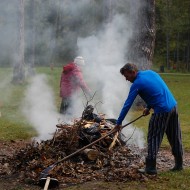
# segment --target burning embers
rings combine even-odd
[[[87,106],[83,113],[82,118],[78,121],[76,120],[73,125],[63,124],[58,124],[52,139],[40,142],[40,143],[34,141],[23,149],[21,149],[11,157],[3,160],[2,165],[10,168],[5,170],[1,167],[1,175],[19,174],[19,180],[35,184],[39,184],[43,178],[43,183],[47,182],[47,179],[54,179],[58,181],[63,185],[79,183],[94,180],[119,181],[138,180],[142,180],[146,177],[136,171],[143,163],[139,154],[133,152],[138,152],[138,148],[134,147],[133,151],[124,145],[117,132],[108,135],[114,127],[115,121],[114,119],[105,119],[103,116],[94,114],[92,106]]]

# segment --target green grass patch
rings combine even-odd
[[[29,124],[28,123],[22,114],[20,110],[20,106],[24,96],[24,92],[28,84],[28,80],[23,84],[15,85],[11,83],[12,77],[12,69],[10,68],[0,68],[0,110],[1,114],[0,121],[0,140],[9,140],[24,139],[28,139],[37,135],[37,133],[35,129]],[[48,79],[49,84],[53,89],[55,93],[56,97],[56,103],[57,107],[58,107],[60,103],[59,90],[59,82],[60,78],[61,68],[55,68],[52,70],[48,67],[44,67],[46,68],[37,68],[37,73],[45,73]]]
[[[166,172],[160,173],[158,177],[153,179],[148,179],[148,180],[144,182],[140,181],[120,182],[106,182],[98,181],[88,182],[83,184],[79,184],[75,186],[64,188],[67,190],[77,190],[102,189],[106,189],[113,190],[117,189],[124,190],[170,190],[188,190],[190,186],[190,182],[189,177],[190,173],[190,169],[186,169],[186,170],[179,172]]]
[[[8,68],[0,68],[0,110],[1,114],[0,121],[0,140],[7,140],[28,139],[35,136],[37,134],[34,128],[28,124],[20,111],[20,105],[24,96],[24,92],[26,88],[27,83],[20,85],[15,85],[11,84],[12,74],[12,69]],[[146,182],[137,182],[135,181],[127,183],[119,183],[95,182],[91,182],[70,187],[66,188],[71,190],[78,189],[92,189],[96,187],[100,189],[118,189],[118,184],[120,189],[124,190],[133,189],[145,189],[149,190],[160,189],[164,190],[171,189],[175,190],[180,189],[188,190],[190,186],[190,182],[189,178],[190,174],[190,169],[184,169],[186,170],[177,173],[165,172],[161,173],[156,180],[149,180]],[[189,99],[190,95],[190,90],[189,86],[190,82],[190,75],[186,75],[180,74],[174,73],[176,74],[161,74],[161,75],[173,93],[175,97],[178,102],[178,107],[181,124],[183,141],[184,148],[188,151],[190,148],[190,122],[189,118],[190,114],[190,103]],[[61,100],[59,96],[59,84],[60,76],[62,69],[61,67],[56,67],[52,70],[48,67],[41,67],[37,69],[37,73],[45,73],[48,79],[49,84],[53,89],[55,94],[57,109],[59,109],[60,102]],[[136,127],[141,128],[145,133],[145,138],[148,128],[148,123],[150,115],[140,119],[134,123]],[[130,121],[135,118],[142,114],[142,110],[134,111],[130,110],[128,115]],[[162,147],[170,147],[165,137],[162,144]]]
[[[29,125],[19,110],[20,109],[20,105],[24,96],[24,90],[26,89],[27,83],[20,85],[14,85],[11,83],[12,77],[12,68],[0,68],[0,110],[1,114],[0,121],[0,140],[6,140],[24,139],[32,137],[36,135],[36,131]],[[186,150],[190,149],[190,138],[189,140],[190,132],[190,128],[189,130],[190,122],[189,118],[190,112],[190,103],[189,99],[190,95],[190,90],[189,86],[190,82],[190,75],[186,74],[180,74],[176,73],[168,74],[162,73],[161,75],[171,90],[175,97],[178,103],[178,108],[182,131],[183,143]],[[59,109],[60,102],[61,100],[59,96],[59,86],[60,76],[62,71],[62,67],[54,67],[52,71],[49,67],[40,67],[36,68],[36,73],[43,73],[47,76],[49,84],[54,91],[57,109]],[[135,125],[143,130],[146,135],[148,128],[148,123],[150,115],[135,122]],[[129,115],[131,119],[135,118],[142,114],[142,110],[136,111],[129,110]],[[169,146],[165,137],[162,146],[167,147]]]

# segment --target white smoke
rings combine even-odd
[[[56,110],[54,99],[54,95],[53,91],[48,84],[48,82],[46,76],[41,74],[42,75],[37,75],[32,79],[30,84],[26,90],[25,95],[22,106],[23,113],[30,123],[30,124],[34,126],[37,131],[39,135],[39,136],[35,138],[38,139],[42,140],[50,138],[55,131],[59,116]]]
[[[78,38],[78,46],[81,54],[85,57],[87,64],[85,69],[88,74],[88,82],[91,83],[91,90],[97,93],[97,99],[94,100],[94,103],[101,101],[103,104],[98,104],[97,109],[100,112],[104,113],[108,118],[112,117],[117,119],[123,104],[128,94],[130,84],[125,82],[119,71],[122,66],[127,62],[125,59],[125,55],[128,49],[128,40],[132,37],[131,22],[123,15],[115,15],[112,22],[107,25],[104,29],[99,31],[99,33],[95,36],[91,36],[84,38]],[[143,132],[138,128],[134,133],[132,138],[128,142],[136,145],[142,147],[144,146]],[[126,135],[126,140],[132,135],[133,127],[131,126],[121,131]],[[127,123],[126,119],[123,123]]]
[[[7,103],[9,101],[12,94],[12,90],[11,86],[12,84],[10,82],[10,77],[11,79],[10,75],[6,75],[8,76],[2,78],[1,76],[0,81],[0,92],[1,90],[4,94],[4,96],[2,96],[0,100],[3,102],[0,102],[0,104]]]
[[[128,1],[129,9],[127,14],[118,14],[114,13],[112,20],[100,28],[94,33],[86,37],[79,37],[77,41],[78,50],[78,54],[84,57],[86,65],[83,69],[85,79],[91,90],[95,95],[92,103],[96,106],[96,110],[105,114],[107,118],[113,118],[117,119],[123,104],[128,94],[130,84],[127,84],[119,71],[122,66],[127,62],[126,55],[129,49],[128,44],[129,40],[133,37],[134,23],[136,23],[136,14],[140,5],[140,0],[135,6],[133,0]],[[40,75],[35,77],[32,81],[26,92],[24,112],[27,118],[34,127],[35,127],[39,134],[39,139],[49,138],[55,130],[55,127],[60,117],[59,113],[57,113],[54,101],[54,95],[52,90],[49,86],[45,77]],[[66,7],[67,11],[71,11],[75,17],[79,17],[85,10],[89,8],[87,5],[89,5],[87,0],[82,0],[81,3],[78,1],[68,1],[67,6],[61,6],[62,8]],[[74,100],[73,117],[80,117],[86,101],[83,93],[75,95]],[[133,135],[129,142],[138,146],[143,147],[144,143],[143,134],[140,129],[136,129]],[[123,131],[127,139],[133,132],[134,128],[130,126]],[[119,0],[120,5],[124,4],[126,7],[126,2],[122,0]],[[127,123],[129,121],[125,120],[123,124]]]
[[[126,93],[128,89],[124,82],[122,77],[119,72],[120,68],[125,62],[124,56],[127,50],[127,41],[126,39],[130,39],[132,32],[128,30],[126,24],[123,23],[127,21],[123,15],[116,15],[113,20],[113,22],[109,24],[95,36],[90,36],[86,38],[78,38],[78,46],[81,54],[85,57],[87,64],[85,72],[89,74],[88,78],[91,79],[94,84],[92,91],[96,92],[101,94],[103,104],[101,106],[101,111],[105,113],[109,117],[115,117],[119,111],[122,104],[122,99],[124,102],[124,97],[126,97]],[[125,39],[123,39],[124,34],[125,35]]]
[[[137,126],[130,125],[130,126],[123,129],[122,131],[123,137],[121,134],[122,139],[127,142],[125,143],[130,145],[131,145],[131,144],[136,146],[140,148],[144,148],[145,141],[144,139],[144,135],[143,131],[136,127]]]

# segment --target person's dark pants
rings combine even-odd
[[[178,157],[182,158],[183,154],[182,140],[181,137],[181,130],[178,115],[177,109],[175,106],[170,112],[166,113],[153,113],[151,117],[149,123],[148,135],[147,139],[148,143],[148,152],[147,159],[150,160],[155,160],[160,147],[161,143],[163,139],[164,133],[166,133],[167,137],[172,149],[172,153],[176,159]]]
[[[62,98],[60,109],[60,113],[63,114],[69,113],[68,112],[68,111],[71,106],[71,99],[69,98]]]

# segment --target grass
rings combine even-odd
[[[121,182],[117,182],[113,183],[109,182],[97,182],[99,181],[93,182],[89,182],[84,184],[80,184],[72,187],[64,188],[67,190],[84,190],[95,189],[100,190],[98,189],[113,190],[117,189],[122,190],[169,190],[167,189],[174,190],[188,190],[190,186],[190,182],[189,178],[190,170],[186,168],[186,170],[177,173],[169,172],[164,172],[159,175],[160,176],[155,179],[146,181],[146,182],[139,181]]]
[[[8,68],[0,68],[0,110],[1,114],[0,121],[0,140],[9,140],[24,139],[28,139],[37,135],[37,133],[33,127],[27,123],[26,119],[25,119],[20,111],[20,107],[24,94],[24,90],[26,89],[27,83],[20,85],[14,85],[11,83],[12,75],[12,69]],[[49,83],[52,87],[53,88],[56,95],[56,97],[57,107],[60,103],[59,92],[58,90],[59,86],[60,68],[54,68],[54,70],[53,71],[48,68],[38,68],[36,73],[44,73],[47,75]]]
[[[9,68],[0,68],[0,110],[1,114],[0,121],[0,140],[6,141],[20,139],[28,139],[36,135],[36,132],[32,126],[30,126],[20,112],[19,113],[20,104],[24,95],[24,91],[28,83],[21,85],[14,85],[10,83],[12,75],[12,70]],[[181,124],[184,149],[187,151],[190,149],[190,127],[190,118],[189,120],[190,112],[190,103],[189,99],[190,95],[190,90],[189,86],[190,82],[190,75],[181,74],[175,73],[171,74],[161,74],[161,75],[173,93],[178,103],[178,107],[180,120]],[[164,172],[160,174],[156,180],[150,180],[145,183],[141,182],[119,183],[119,189],[127,190],[130,189],[164,189],[189,189],[190,185],[189,174],[190,176],[190,169],[186,169],[183,171],[178,173]],[[60,104],[59,89],[59,83],[60,75],[62,68],[55,68],[51,71],[49,67],[44,68],[40,67],[41,68],[37,68],[37,73],[44,73],[47,75],[49,83],[54,90],[56,96],[56,100],[57,110]],[[135,122],[136,126],[144,130],[145,134],[147,132],[148,121],[150,116],[147,116]],[[118,184],[113,182],[110,186],[108,182],[96,182],[96,187],[102,187],[102,189],[118,189]],[[142,114],[142,110],[137,111],[130,111],[130,118],[135,118]],[[83,186],[83,184],[67,188],[71,190],[78,189],[89,189],[88,185]],[[162,144],[162,147],[170,147],[165,137]]]
[[[86,182],[82,184],[71,185],[70,187],[59,188],[59,189],[70,190],[90,190],[88,189],[97,190],[156,190],[189,190],[190,184],[189,176],[190,172],[190,168],[180,172],[175,173],[171,172],[165,172],[161,173],[158,177],[151,180],[151,179],[148,180],[144,182],[140,181],[120,182],[112,182],[98,181],[94,181]],[[10,188],[13,190],[24,190],[29,188],[29,186],[26,188],[21,185],[19,185],[14,188]],[[36,187],[32,188],[32,187],[29,189],[37,189]]]

